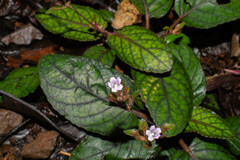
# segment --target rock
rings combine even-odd
[[[56,145],[56,142],[59,136],[59,134],[55,131],[46,131],[48,132],[43,132],[38,134],[35,140],[34,140],[30,143],[25,145],[22,149],[21,155],[25,158],[40,159],[45,159],[49,157],[51,153],[54,149]]]
[[[3,136],[7,134],[13,129],[22,123],[23,119],[23,116],[20,115],[16,113],[9,110],[4,109],[0,109],[0,136]]]

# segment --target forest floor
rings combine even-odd
[[[0,159],[8,160],[29,158],[32,159],[46,158],[52,160],[63,160],[68,159],[67,153],[71,153],[78,143],[78,142],[85,134],[66,120],[55,111],[51,107],[42,91],[40,86],[35,92],[21,99],[35,107],[39,112],[30,111],[27,106],[15,99],[10,97],[4,96],[5,100],[0,106]],[[100,42],[79,42],[68,40],[52,34],[43,29],[34,17],[39,6],[47,7],[62,3],[57,0],[38,0],[35,4],[25,3],[21,1],[14,1],[14,4],[6,3],[10,0],[6,0],[5,4],[1,5],[0,11],[2,11],[0,19],[0,78],[2,80],[15,68],[26,67],[36,65],[41,56],[54,53],[80,55],[88,48]],[[227,117],[240,115],[240,80],[239,73],[232,73],[225,69],[233,70],[239,69],[240,49],[240,21],[235,21],[207,30],[194,29],[186,27],[182,30],[191,38],[191,46],[201,62],[206,78],[207,95],[202,105],[214,109],[217,113],[223,117]],[[56,124],[57,129],[48,124],[51,122],[42,119],[40,112],[47,116],[52,123]],[[56,131],[58,128],[61,132],[72,130],[68,137]],[[71,138],[70,134],[75,135],[77,132],[78,136]],[[156,24],[151,23],[152,27]]]

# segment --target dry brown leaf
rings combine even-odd
[[[20,58],[10,57],[8,57],[7,66],[9,66],[15,68],[19,68],[23,63],[27,62],[31,61],[30,62],[35,64],[38,63],[39,59],[43,56],[48,54],[52,54],[56,52],[58,47],[56,46],[58,45],[51,45],[43,48],[39,48],[32,50],[25,50],[21,51],[20,56]]]
[[[134,24],[132,23],[137,23],[141,22],[140,17],[140,13],[137,9],[133,4],[131,4],[129,0],[122,0],[122,1],[119,5],[117,9],[117,12],[115,13],[115,17],[112,23],[112,27],[115,29],[120,29],[124,27],[124,26],[128,26]]]
[[[115,70],[120,71],[118,72],[124,73],[122,69],[117,65],[115,65]]]
[[[239,38],[240,40],[240,35],[237,35],[235,32],[232,37],[231,46],[231,57],[240,57],[240,43]]]

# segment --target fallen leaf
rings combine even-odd
[[[240,55],[240,43],[239,38],[240,40],[240,35],[237,35],[235,32],[232,37],[231,46],[231,57],[239,57]]]
[[[54,44],[53,44],[44,47],[36,48],[33,50],[22,50],[20,53],[20,58],[12,57],[7,57],[8,60],[6,65],[14,68],[18,68],[23,64],[26,62],[30,62],[34,64],[37,64],[40,58],[45,55],[49,54],[53,54],[54,53],[58,50],[58,46]]]
[[[37,29],[30,24],[24,26],[12,33],[6,36],[1,39],[4,44],[8,45],[10,43],[14,43],[20,45],[29,45],[34,39],[41,40],[43,38],[43,34]]]
[[[232,70],[228,69],[224,69],[222,70],[233,74],[240,75],[240,70]]]
[[[140,17],[140,13],[137,9],[133,4],[131,4],[129,0],[122,0],[122,1],[118,6],[116,14],[115,12],[115,17],[112,23],[112,27],[115,29],[120,29],[124,27],[124,26],[128,26],[134,24],[132,23],[137,23],[141,22]]]

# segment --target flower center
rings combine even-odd
[[[156,134],[153,132],[149,135],[154,136]]]
[[[118,87],[118,84],[116,82],[113,86],[115,87],[113,88]]]

